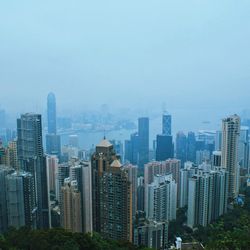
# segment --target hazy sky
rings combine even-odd
[[[113,107],[132,107],[139,106],[148,110],[161,107],[163,102],[170,111],[176,109],[193,110],[197,107],[202,110],[211,112],[221,110],[233,112],[250,106],[250,0],[244,0],[131,0],[69,0],[45,0],[41,1],[27,0],[1,0],[0,5],[0,105],[7,110],[22,110],[31,111],[45,106],[47,92],[55,91],[60,108],[71,107],[79,110],[86,107],[91,108],[106,103]]]

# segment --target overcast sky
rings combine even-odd
[[[198,108],[205,111],[209,110],[211,116],[219,110],[232,113],[250,106],[250,0],[131,0],[45,0],[41,1],[27,0],[1,0],[0,7],[0,105],[7,110],[28,111],[45,107],[47,93],[51,91],[55,92],[61,109],[68,107],[77,110],[99,106],[105,102],[112,107],[139,107],[146,110],[160,108],[164,102],[168,110],[180,109],[189,111]]]

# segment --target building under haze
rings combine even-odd
[[[55,93],[49,93],[47,97],[47,119],[48,129],[48,133],[46,136],[46,153],[52,155],[56,155],[60,160],[61,152],[61,140],[60,135],[57,135],[57,125],[56,106],[56,98],[54,94]]]
[[[149,159],[149,118],[147,117],[142,117],[138,119],[138,137],[139,143],[138,147],[139,155],[139,168],[143,168],[144,166],[144,164],[148,163]]]
[[[18,137],[17,144],[18,160],[19,158],[20,169],[31,173],[35,178],[35,183],[37,211],[37,228],[49,228],[50,226],[49,198],[48,195],[47,174],[46,167],[46,158],[43,153],[42,130],[42,119],[40,114],[27,113],[22,115],[17,121],[17,131]]]
[[[162,117],[162,134],[165,135],[171,136],[172,134],[172,119],[171,115],[166,112],[165,112]]]
[[[173,158],[174,154],[174,147],[171,135],[167,135],[163,134],[161,135],[157,135],[156,144],[156,161],[164,161],[170,158]]]
[[[47,99],[47,112],[48,130],[48,134],[55,134],[57,133],[56,122],[56,98],[54,94],[52,92],[48,94]]]

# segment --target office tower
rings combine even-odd
[[[217,167],[221,167],[221,151],[214,151],[212,155],[212,164],[214,169]]]
[[[52,134],[47,134],[46,137],[46,153],[50,155],[56,155],[59,159],[61,156],[61,139],[60,135]]]
[[[138,137],[139,143],[139,148],[138,146],[139,152],[139,162],[138,166],[143,169],[145,163],[146,164],[148,162],[149,158],[149,118],[147,117],[143,117],[138,119],[138,133],[139,139]]]
[[[137,210],[140,211],[144,211],[144,207],[145,199],[144,201],[145,190],[144,181],[144,177],[141,176],[137,178]]]
[[[131,164],[125,164],[123,167],[123,169],[127,171],[129,180],[132,185],[132,213],[133,219],[135,219],[137,208],[137,171],[138,173],[137,169],[138,167]]]
[[[10,141],[7,148],[6,155],[6,164],[11,167],[15,169],[18,169],[19,168],[17,152],[17,141]]]
[[[145,186],[145,189],[147,189],[145,200],[145,207],[146,217],[149,219],[154,220],[158,222],[170,221],[176,219],[177,201],[177,185],[173,178],[171,173],[167,175],[160,175],[154,176],[154,180],[152,183]]]
[[[239,142],[238,149],[238,161],[241,168],[248,169],[249,163],[249,128],[247,127],[241,127],[240,132]]]
[[[56,192],[56,177],[58,173],[58,165],[59,161],[57,157],[58,156],[52,155],[48,155],[46,158],[46,162],[48,178],[48,183],[49,187],[48,190],[53,193],[55,194]]]
[[[164,113],[162,117],[162,134],[165,135],[171,136],[172,135],[171,130],[172,125],[171,124],[172,122],[171,115],[167,113]]]
[[[93,230],[101,234],[105,238],[118,240],[132,241],[132,186],[129,180],[128,174],[127,172],[116,158],[116,155],[113,149],[113,145],[104,138],[96,147],[96,152],[93,154],[91,162],[92,168],[92,184]]]
[[[37,226],[40,230],[40,228],[50,228],[50,222],[49,201],[47,185],[46,160],[43,153],[42,132],[42,123],[41,114],[36,114],[28,113],[21,115],[21,118],[17,119],[17,134],[18,132],[17,148],[19,163],[22,170],[30,172],[35,178],[36,197],[37,207],[37,213],[38,219]]]
[[[187,141],[187,161],[195,162],[196,158],[196,142],[195,133],[193,132],[188,132]]]
[[[79,147],[79,140],[78,135],[69,135],[69,146],[77,148]]]
[[[178,132],[176,136],[176,158],[180,160],[181,160],[181,165],[184,166],[184,164],[187,160],[187,139],[186,135],[182,132]]]
[[[125,140],[124,144],[125,146],[124,162],[126,163],[129,162],[129,163],[133,161],[131,161],[132,157],[132,145],[131,140]]]
[[[224,170],[219,170],[215,171],[200,171],[189,179],[188,194],[188,204],[187,221],[187,225],[192,228],[198,225],[206,226],[213,221],[223,214],[227,211],[228,187],[228,172]]]
[[[56,122],[56,99],[54,93],[49,93],[47,97],[47,111],[48,129],[48,134],[55,134],[57,133]]]
[[[56,119],[57,121],[56,112],[56,99],[54,93],[49,93],[47,99],[47,113],[48,129],[48,133],[46,136],[46,153],[52,155],[56,155],[60,160],[61,154],[61,140],[60,135],[57,135],[57,126]]]
[[[166,160],[170,158],[173,158],[173,151],[174,151],[173,147],[172,136],[162,134],[164,135],[157,135],[156,146],[156,161],[162,161]]]
[[[216,131],[215,142],[215,150],[217,151],[221,151],[222,137],[222,131]]]
[[[240,131],[240,117],[236,115],[233,115],[222,120],[222,166],[226,168],[229,173],[229,190],[228,192],[229,198],[234,198],[237,196],[238,192],[238,177],[239,179],[238,172],[238,146]]]
[[[7,175],[14,171],[14,170],[9,167],[4,165],[0,165],[0,233],[1,233],[5,232],[8,228],[8,215],[7,210],[6,193],[6,182],[5,180]]]
[[[130,138],[131,144],[131,152],[130,163],[134,165],[138,165],[139,163],[139,137],[138,133],[135,133],[131,135],[131,140]]]
[[[138,246],[142,246],[155,249],[167,249],[168,239],[168,223],[166,222],[158,222],[151,220],[147,220],[144,215],[142,218],[137,218],[137,223],[134,230],[134,239],[133,243]]]
[[[6,194],[7,210],[7,214],[8,226],[18,228],[25,226],[30,227],[34,229],[36,228],[36,209],[37,211],[35,196],[35,184],[33,175],[30,173],[22,171],[18,172],[14,172],[6,176],[5,180],[6,188],[5,186]]]
[[[64,184],[64,179],[69,177],[69,168],[70,168],[68,163],[58,164],[58,171],[56,175],[56,200],[58,201],[59,205],[60,208],[61,206],[61,202],[62,198],[61,188]]]
[[[81,195],[78,189],[77,181],[73,181],[69,178],[66,178],[62,187],[62,207],[61,211],[62,223],[63,228],[70,231],[75,232],[82,232],[82,228],[81,199]]]

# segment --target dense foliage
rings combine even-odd
[[[115,241],[105,240],[97,234],[95,234],[92,236],[88,234],[84,235],[80,233],[73,233],[66,231],[62,229],[40,230],[31,230],[27,228],[22,228],[18,230],[14,229],[10,229],[6,234],[0,236],[0,249],[3,250],[46,250],[86,250],[136,250],[140,249],[127,242],[121,242]]]
[[[190,242],[195,241],[200,242],[208,249],[233,250],[237,249],[240,250],[250,250],[250,186],[244,190],[245,195],[245,199],[244,206],[235,206],[233,210],[230,211],[219,219],[218,221],[212,224],[205,228],[200,226],[193,232],[189,227],[185,226],[186,220],[186,209],[179,209],[177,213],[177,219],[169,223],[169,238],[170,242],[174,242],[176,236],[180,236],[184,242]]]

